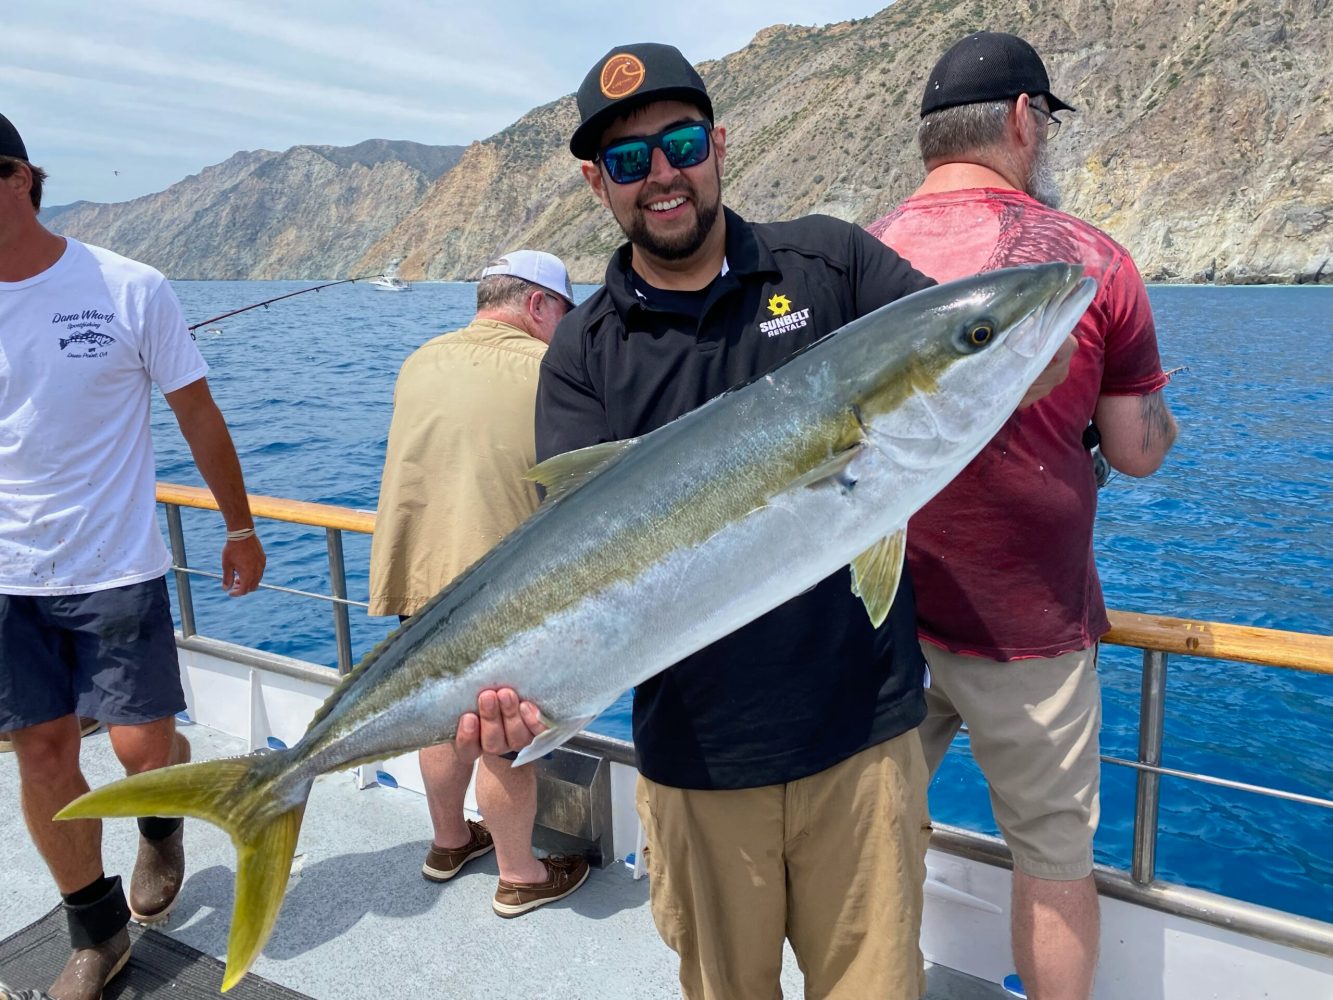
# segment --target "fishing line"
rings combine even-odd
[[[267,309],[269,305],[278,301],[310,292],[318,292],[322,289],[342,284],[385,276],[381,273],[345,279],[329,282],[291,292],[233,310],[192,325],[188,326],[192,339],[197,339],[194,331],[200,327],[226,319],[253,309],[262,307]]]

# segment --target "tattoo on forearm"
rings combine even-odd
[[[1170,447],[1174,440],[1176,432],[1176,426],[1161,393],[1157,392],[1141,398],[1141,420],[1144,431],[1141,450],[1146,453]]]

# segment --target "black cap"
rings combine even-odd
[[[0,113],[0,155],[27,161],[28,159],[26,148],[20,135],[8,118]]]
[[[943,54],[930,73],[921,105],[921,117],[941,109],[967,104],[1016,98],[1019,94],[1045,95],[1051,111],[1076,109],[1052,95],[1048,74],[1040,57],[1028,42],[1012,34],[982,31],[973,33],[956,43]]]
[[[679,50],[672,46],[658,43],[638,43],[615,47],[596,63],[586,76],[577,93],[577,103],[582,121],[568,143],[572,153],[581,160],[591,160],[596,156],[601,133],[612,120],[642,105],[659,100],[681,100],[697,105],[711,123],[713,119],[713,108],[701,77]]]

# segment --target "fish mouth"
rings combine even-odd
[[[1097,284],[1094,278],[1080,276],[1082,268],[1072,268],[1063,289],[1042,302],[1018,324],[1006,341],[1006,346],[1024,359],[1034,359],[1044,354],[1046,362],[1054,356],[1065,335],[1072,331],[1096,293]],[[1056,331],[1062,331],[1061,336],[1052,336]]]

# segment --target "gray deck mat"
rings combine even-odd
[[[144,998],[183,1000],[217,1000],[224,970],[224,963],[164,934],[131,922],[130,934],[133,945],[130,961],[104,990],[103,1000],[138,1000]],[[48,986],[59,974],[69,956],[68,930],[61,906],[57,906],[41,918],[0,942],[0,981],[12,989]],[[250,973],[227,994],[228,1000],[310,1000],[307,996]]]

